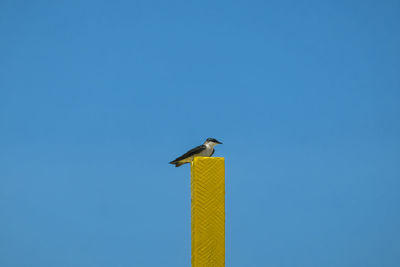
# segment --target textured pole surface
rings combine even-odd
[[[224,158],[202,157],[196,157],[193,162],[191,168],[191,215],[192,237],[192,267],[225,267],[225,169]]]

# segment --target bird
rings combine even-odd
[[[211,157],[214,153],[215,151],[214,146],[218,144],[222,144],[223,143],[219,141],[214,138],[207,138],[205,142],[201,145],[194,148],[190,150],[181,156],[170,162],[168,163],[176,166],[174,167],[178,167],[186,163],[189,163],[193,161],[194,157],[199,156],[207,157]]]

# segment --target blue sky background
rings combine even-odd
[[[400,97],[400,5],[397,1],[42,1],[0,1],[0,267],[190,266],[190,167],[173,168],[168,162],[209,137],[220,139],[224,144],[217,147],[215,155],[226,157],[226,266],[322,267],[400,267]]]

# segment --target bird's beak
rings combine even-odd
[[[215,141],[219,144],[223,144],[223,143],[217,140]]]

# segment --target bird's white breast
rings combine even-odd
[[[213,145],[211,144],[207,144],[206,142],[205,147],[206,145],[206,149],[204,149],[201,153],[200,151],[199,156],[203,156],[208,157],[212,154],[213,149]]]

